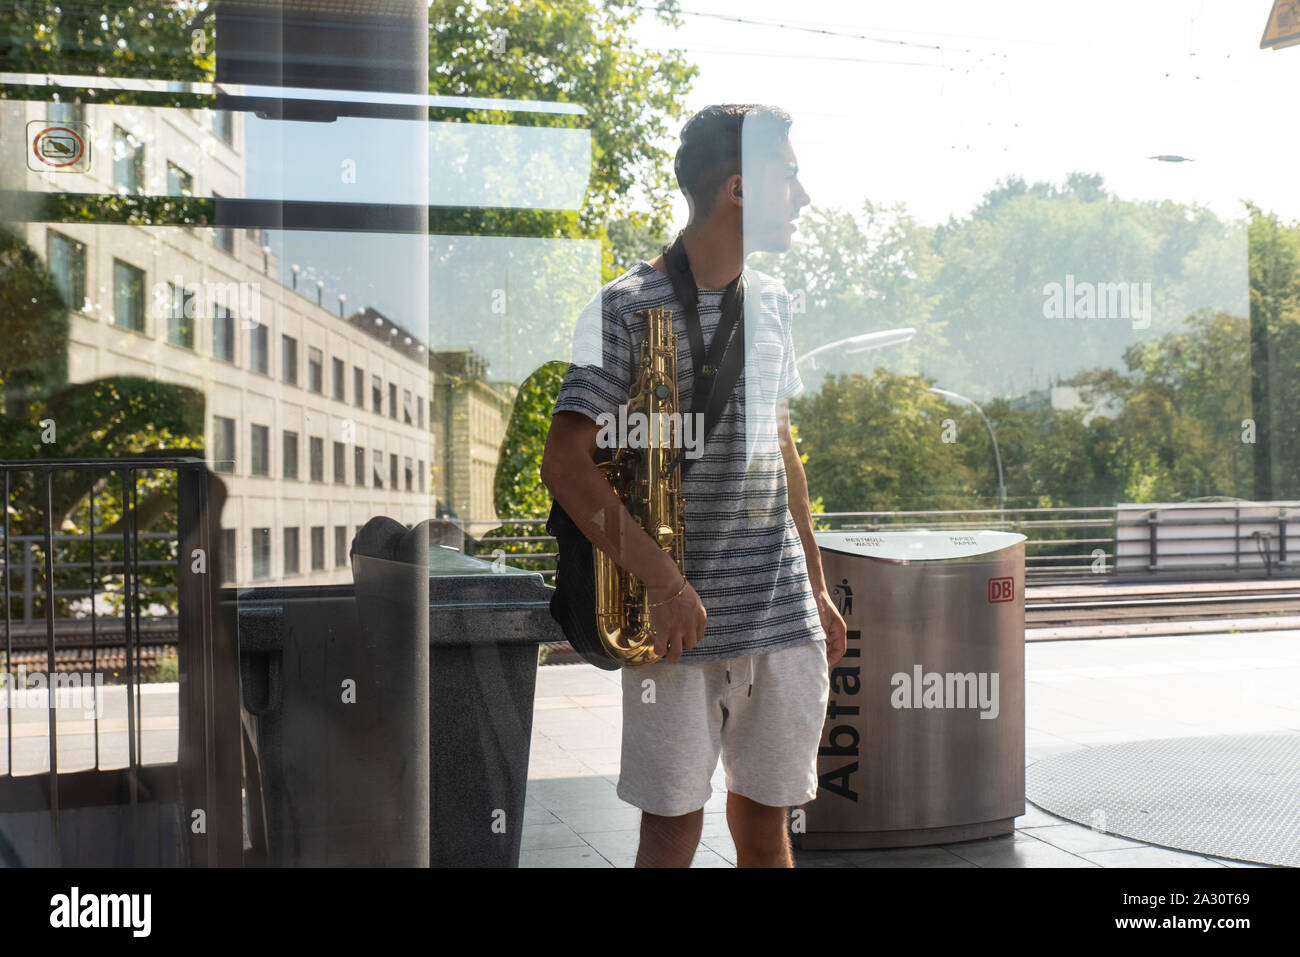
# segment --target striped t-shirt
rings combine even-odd
[[[727,400],[715,429],[683,476],[682,493],[686,503],[685,573],[708,613],[705,635],[682,659],[713,660],[764,653],[799,642],[824,639],[809,580],[803,547],[787,504],[786,474],[777,434],[777,405],[802,391],[791,340],[789,296],[778,279],[747,269],[745,368]],[[694,374],[684,315],[668,277],[643,261],[604,287],[584,309],[575,330],[574,351],[554,411],[578,411],[601,424],[602,413],[617,417],[635,377],[647,324],[636,310],[670,308],[677,337],[679,406],[684,413],[692,408]],[[698,308],[705,344],[709,346],[721,314],[722,290],[700,290]]]

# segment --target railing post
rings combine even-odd
[[[24,624],[30,624],[33,620],[33,576],[32,553],[33,544],[24,537],[19,538],[23,552],[24,586],[24,613],[23,618]]]
[[[45,470],[44,475],[44,580],[46,635],[46,680],[49,745],[49,803],[53,860],[56,867],[62,865],[57,735],[58,710],[55,676],[57,671],[54,622],[55,618],[53,524],[53,470]]]
[[[1158,512],[1153,511],[1148,513],[1147,520],[1149,528],[1149,542],[1148,567],[1149,571],[1153,571],[1157,570],[1158,555],[1158,536],[1157,532],[1158,524]]]
[[[1240,505],[1234,509],[1234,570],[1239,571],[1241,566],[1241,557],[1240,546],[1241,542],[1240,513]]]

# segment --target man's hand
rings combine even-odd
[[[815,598],[821,624],[826,637],[826,652],[829,667],[835,665],[842,657],[846,650],[846,625],[828,592],[823,588]]]
[[[661,588],[649,587],[648,592],[650,602],[665,602],[651,609],[651,620],[654,631],[654,646],[657,654],[668,661],[679,662],[683,652],[693,647],[702,639],[705,629],[707,613],[693,587],[682,578],[675,584]]]

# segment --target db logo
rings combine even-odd
[[[1011,602],[1014,597],[1014,579],[1010,577],[992,578],[988,580],[988,603]]]

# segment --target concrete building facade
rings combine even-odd
[[[29,222],[22,226],[27,243],[44,259],[72,307],[67,347],[70,382],[128,375],[187,386],[205,395],[205,456],[229,488],[223,523],[223,579],[231,584],[349,582],[348,550],[357,527],[382,513],[409,524],[435,514],[430,468],[435,454],[429,418],[432,381],[427,348],[400,325],[372,309],[345,310],[342,302],[321,301],[318,287],[295,289],[279,280],[279,264],[257,229]],[[10,188],[100,194],[242,196],[244,171],[242,114],[112,105],[75,106],[12,102],[4,108],[5,143],[30,135],[29,123],[59,122],[89,134],[90,169],[83,173],[26,170],[24,182],[4,184]],[[417,328],[424,317],[406,317]]]

